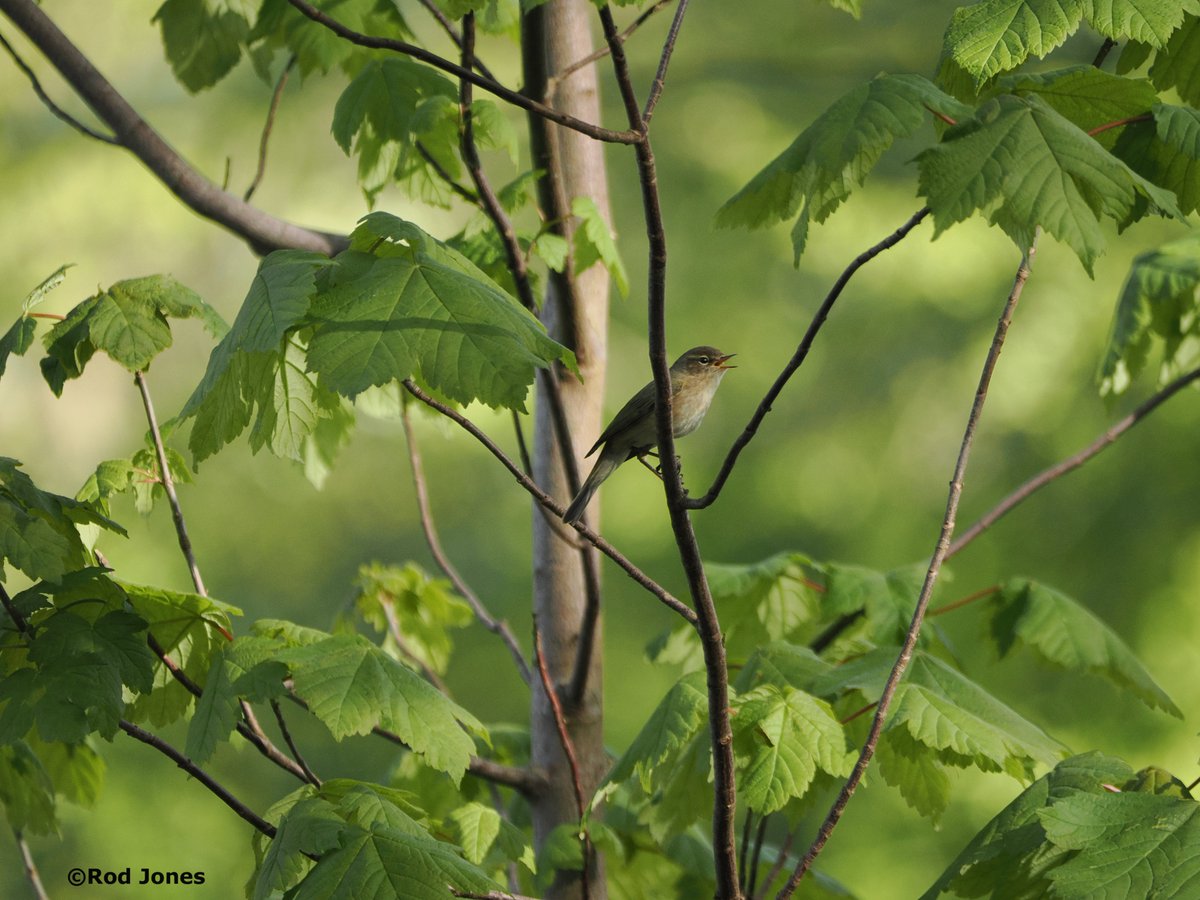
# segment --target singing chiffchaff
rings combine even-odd
[[[576,497],[564,513],[563,521],[570,525],[578,521],[597,489],[621,464],[635,457],[642,457],[657,445],[655,384],[651,382],[641,389],[623,406],[586,455],[590,456],[603,446],[599,457]],[[711,404],[717,389],[726,371],[734,367],[724,364],[736,354],[724,354],[712,346],[700,346],[683,353],[670,368],[672,399],[672,433],[677,438],[689,434],[699,426]]]

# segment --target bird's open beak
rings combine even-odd
[[[725,365],[726,361],[737,355],[735,354],[729,354],[717,358],[716,363],[718,368],[727,369],[735,368],[737,366],[731,365]]]

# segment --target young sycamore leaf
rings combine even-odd
[[[1153,47],[1162,47],[1184,20],[1185,4],[1176,0],[1089,0],[1085,5],[1085,16],[1093,28],[1102,35],[1115,41],[1128,39]]]
[[[1145,178],[1174,192],[1182,212],[1191,213],[1200,208],[1200,112],[1194,108],[1155,103],[1149,108],[1153,121],[1136,120],[1123,127],[1111,151]]]
[[[1131,692],[1149,706],[1182,718],[1183,713],[1155,682],[1131,650],[1110,628],[1073,600],[1056,590],[1029,580],[1017,579],[1006,584],[992,601],[992,635],[998,645],[1002,656],[1007,655],[1018,639],[1049,663],[1103,676]]]
[[[0,800],[10,827],[17,833],[24,832],[41,835],[56,834],[58,830],[53,784],[38,758],[23,740],[0,746]]]
[[[320,860],[300,883],[294,895],[297,900],[326,900],[330,898],[362,898],[372,900],[391,898],[407,900],[445,900],[448,885],[460,891],[484,893],[497,889],[497,885],[481,871],[457,855],[456,848],[431,837],[411,834],[387,825],[375,825],[369,829],[349,824],[339,836],[338,847],[323,854]]]
[[[834,665],[820,658],[810,648],[783,641],[777,641],[763,645],[744,664],[734,683],[735,689],[742,694],[761,684],[772,684],[781,688],[791,686],[811,693],[813,685],[834,669]]]
[[[1049,842],[1062,850],[1075,851],[1065,862],[1047,873],[1055,897],[1084,898],[1109,896],[1182,898],[1196,895],[1200,887],[1200,805],[1193,800],[1136,792],[1075,793],[1039,811],[1038,815]]]
[[[453,826],[455,835],[467,859],[475,865],[481,864],[500,833],[501,817],[494,807],[475,802],[471,802],[462,806],[451,813],[449,818]]]
[[[1122,227],[1149,211],[1182,218],[1172,194],[1148,182],[1034,94],[1021,97],[1006,94],[983,103],[976,115],[949,129],[941,143],[919,154],[920,190],[932,208],[936,234],[979,210],[1008,234],[1023,252],[1031,245],[1037,226],[1070,246],[1090,274],[1105,245],[1099,219],[1110,218]]]
[[[336,416],[339,402],[333,395],[318,388],[305,370],[303,350],[288,336],[306,320],[319,272],[332,264],[328,258],[305,251],[287,250],[270,253],[261,263],[231,329],[212,352],[204,376],[180,414],[180,419],[194,419],[189,445],[198,462],[237,437],[252,421],[251,446],[255,450],[267,445],[278,455],[299,459],[316,424],[324,418]]]
[[[166,0],[151,20],[160,24],[166,56],[177,79],[192,93],[214,85],[236,66],[241,57],[242,45],[250,29],[248,22],[236,5],[222,0]]]
[[[372,563],[360,567],[357,582],[359,593],[355,600],[356,611],[379,632],[385,635],[384,649],[400,660],[409,653],[438,674],[445,674],[453,646],[449,629],[463,627],[471,623],[474,617],[468,604],[453,594],[449,581],[431,578],[412,562],[400,567]],[[396,645],[396,639],[403,639],[404,654]]]
[[[56,795],[82,807],[89,808],[94,805],[99,796],[105,773],[104,758],[89,743],[49,743],[39,740],[32,731],[26,738],[26,742],[40,761],[51,781]]]
[[[457,90],[451,81],[428,66],[411,60],[394,57],[369,61],[348,85],[335,106],[332,134],[345,154],[357,153],[359,182],[370,200],[401,170],[408,168],[414,160],[422,160],[416,148],[418,143],[434,155],[439,165],[453,178],[460,172],[460,165],[451,150],[453,143],[446,134],[439,137],[440,112],[453,114],[455,123]]]
[[[791,800],[804,796],[819,769],[838,778],[849,775],[855,756],[848,752],[845,734],[829,704],[794,688],[763,685],[734,700],[734,750],[739,770],[738,784],[741,796],[749,808],[765,815],[781,810]]]
[[[707,718],[707,697],[704,672],[694,672],[683,677],[669,690],[628,748],[605,778],[604,785],[620,783],[635,775],[644,792],[650,793],[653,775],[662,766],[677,759],[683,749],[705,726]]]
[[[1194,106],[1200,106],[1200,10],[1192,8],[1191,13],[1162,49],[1158,51],[1148,73],[1151,80],[1161,92],[1174,88],[1185,103]]]
[[[56,395],[60,395],[66,380],[79,377],[85,365],[98,349],[131,372],[144,371],[157,354],[171,345],[172,338],[167,318],[198,318],[209,332],[218,337],[226,327],[219,315],[192,291],[167,275],[155,275],[121,281],[81,302],[48,332],[44,339],[47,355],[41,362],[42,373]]]
[[[0,339],[0,377],[4,374],[8,356],[13,355],[22,356],[32,346],[35,329],[35,323],[29,315],[31,309],[42,301],[47,293],[59,285],[65,278],[66,270],[74,264],[65,264],[45,279],[27,295],[22,304],[22,315]]]
[[[377,212],[365,218],[352,236],[352,249],[339,256],[328,287],[317,295],[310,312],[315,325],[308,350],[308,368],[319,376],[319,384],[350,398],[373,386],[417,375],[437,391],[460,403],[478,400],[490,406],[522,410],[535,370],[559,360],[573,370],[576,364],[570,351],[550,339],[537,319],[460,254],[401,219]],[[374,255],[355,249],[364,245],[373,247]]]
[[[1117,305],[1104,358],[1100,368],[1100,393],[1105,396],[1117,396],[1124,392],[1145,367],[1153,338],[1163,340],[1164,358],[1160,375],[1161,383],[1178,376],[1196,364],[1200,341],[1200,236],[1190,234],[1136,257],[1124,284]]]
[[[882,154],[899,138],[913,134],[927,119],[931,110],[959,121],[970,115],[972,109],[953,98],[927,80],[916,75],[879,75],[840,98],[799,135],[792,144],[719,209],[716,220],[718,227],[763,227],[800,216],[792,235],[797,266],[802,253],[809,220],[823,222],[848,197],[855,184],[861,185]]]
[[[938,758],[903,729],[893,729],[883,736],[878,745],[877,757],[880,773],[886,783],[897,788],[907,804],[937,825],[949,802],[950,785],[946,767]]]
[[[885,730],[904,729],[918,742],[938,752],[938,758],[945,763],[961,767],[972,765],[984,771],[1005,772],[1020,780],[1029,780],[1035,764],[1052,762],[1065,756],[1065,748],[990,694],[942,661],[918,651],[897,691]]]
[[[812,562],[802,553],[781,553],[756,563],[740,564],[704,563],[715,602],[720,608],[727,652],[732,659],[751,658],[763,645],[778,641],[804,642],[813,636],[809,633],[820,618],[820,599],[804,569]],[[689,670],[702,667],[702,653],[698,636],[694,628],[682,625],[652,642],[646,651],[653,661],[665,664],[682,664]]]
[[[283,649],[276,657],[290,667],[296,694],[307,702],[311,710],[339,740],[350,734],[366,734],[376,725],[393,732],[433,767],[450,775],[457,785],[476,746],[464,728],[486,738],[486,731],[475,717],[360,635],[334,635],[307,645]]]
[[[1068,850],[1048,843],[1039,813],[1051,805],[1078,795],[1097,795],[1106,792],[1105,785],[1120,785],[1133,774],[1131,768],[1121,760],[1093,752],[1062,761],[1050,772],[1033,783],[996,816],[973,838],[934,884],[922,895],[921,900],[932,900],[950,892],[961,897],[991,896],[997,885],[1004,885],[1005,897],[1034,899],[1051,895],[1047,873],[1069,857]]]
[[[1080,65],[1039,73],[1020,72],[997,78],[985,96],[989,97],[1007,94],[1019,96],[1036,95],[1062,116],[1086,132],[1105,125],[1143,115],[1157,103],[1157,95],[1151,83],[1143,78],[1121,77],[1089,65]],[[1122,131],[1116,128],[1109,128],[1094,135],[1094,139],[1108,150]]]
[[[1088,5],[1087,0],[984,0],[956,10],[944,38],[944,53],[973,76],[977,87],[993,75],[1013,69],[1020,65],[1031,55],[1043,58],[1076,30]]]
[[[337,847],[339,838],[347,824],[333,804],[312,794],[312,788],[307,786],[274,806],[267,814],[267,820],[276,822],[276,834],[259,857],[257,870],[252,880],[253,890],[247,892],[253,900],[267,900],[293,888],[312,869],[313,864],[307,855],[319,856]],[[261,836],[255,834],[257,856]],[[279,815],[280,806],[287,806]]]
[[[618,252],[612,231],[592,199],[580,196],[572,200],[571,213],[580,221],[574,233],[574,260],[576,273],[583,272],[597,262],[601,262],[608,270],[618,290],[623,297],[628,295],[629,286],[627,274]]]
[[[133,609],[150,624],[150,633],[178,667],[195,682],[203,683],[215,658],[227,644],[231,626],[230,616],[242,614],[237,608],[212,598],[190,593],[118,582]],[[155,683],[150,693],[137,698],[127,711],[127,717],[133,721],[147,720],[159,726],[175,721],[192,705],[193,697],[161,664],[156,670]]]
[[[260,56],[267,57],[278,48],[287,57],[295,55],[300,73],[306,77],[314,72],[327,73],[337,66],[353,75],[372,52],[358,47],[300,13],[286,0],[262,0],[256,21],[247,39]],[[343,25],[361,34],[405,36],[410,33],[395,0],[337,0],[337,3],[322,2],[318,4],[334,15]],[[266,65],[257,66],[264,80],[271,81]]]
[[[124,536],[125,530],[102,513],[96,504],[77,500],[40,490],[28,475],[19,470],[20,463],[12,458],[0,457],[0,567],[6,562],[33,579],[57,581],[70,571],[81,569],[89,564],[90,556],[81,538],[78,526],[92,524]],[[4,569],[0,568],[0,582]]]

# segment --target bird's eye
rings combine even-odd
[[[711,363],[711,359],[708,355],[703,355],[698,358],[698,361],[702,364],[707,365]]]

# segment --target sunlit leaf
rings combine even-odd
[[[1127,645],[1109,627],[1072,599],[1053,589],[1029,580],[1019,579],[1007,583],[993,600],[992,634],[1004,656],[1018,639],[1049,663],[1102,676],[1131,692],[1149,706],[1182,718],[1182,712],[1157,684]]]

